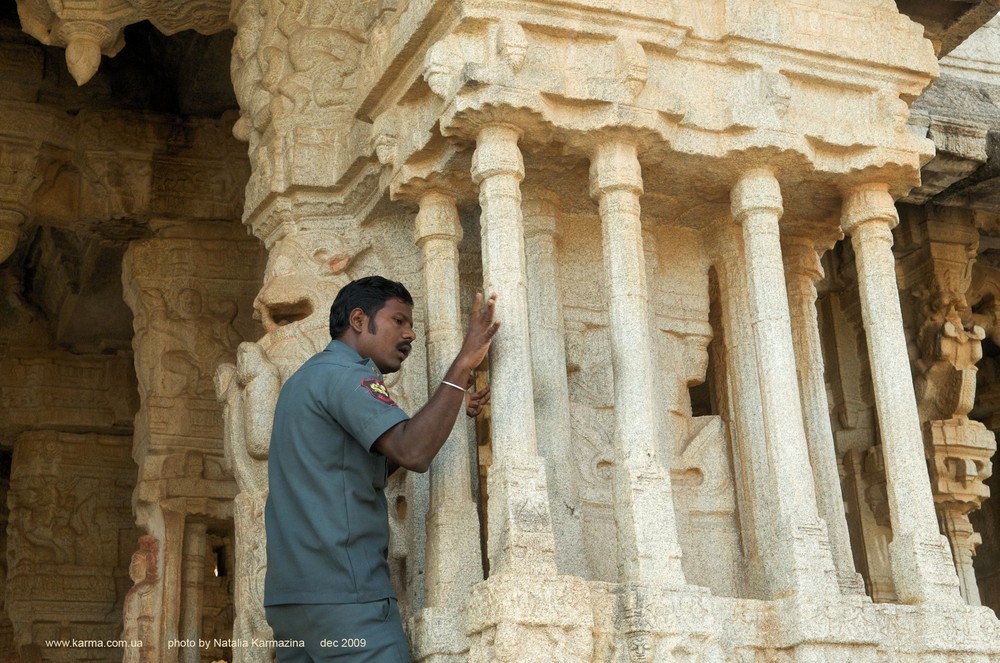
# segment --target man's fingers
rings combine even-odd
[[[474,300],[471,308],[470,317],[473,322],[478,321],[481,316],[483,293],[478,291],[474,296]]]

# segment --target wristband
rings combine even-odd
[[[467,393],[467,389],[463,388],[458,385],[454,383],[443,380],[441,380],[441,383],[462,391],[463,393]]]

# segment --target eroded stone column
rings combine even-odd
[[[526,195],[522,206],[525,222],[525,253],[527,273],[527,291],[530,322],[535,414],[539,450],[545,459],[558,567],[561,573],[585,577],[587,572],[579,513],[579,500],[570,473],[565,470],[572,463],[570,405],[566,366],[562,298],[559,289],[559,268],[557,258],[556,198],[542,191],[531,189]]]
[[[439,633],[442,629],[448,631],[448,639],[437,638],[432,650],[445,650],[452,654],[469,648],[460,623],[460,610],[468,600],[472,586],[483,579],[478,516],[472,496],[471,463],[467,418],[461,413],[446,442],[430,467],[430,504],[426,524],[427,531],[426,576],[427,607],[422,616],[426,630]],[[428,357],[428,393],[434,393],[461,347],[464,335],[459,284],[458,245],[463,235],[454,196],[432,190],[421,197],[419,211],[416,217],[415,240],[422,252],[426,316],[426,341]],[[418,647],[418,657],[424,654],[423,647]]]
[[[840,590],[845,593],[864,594],[864,586],[861,577],[855,570],[844,507],[837,459],[827,400],[821,340],[816,308],[817,295],[815,282],[823,278],[823,269],[812,240],[804,237],[785,237],[782,242],[785,261],[785,272],[799,387],[802,401],[802,413],[819,514],[825,520]]]
[[[557,575],[545,466],[537,451],[520,185],[525,170],[518,145],[519,131],[508,124],[488,124],[479,130],[471,172],[480,189],[483,276],[486,291],[498,293],[497,317],[503,324],[491,350],[492,440],[493,461],[487,478],[489,578],[476,586],[463,617],[471,643],[467,660],[476,663],[491,661],[541,662],[554,660],[583,663],[593,660],[593,617],[588,586],[581,578]]]
[[[483,275],[486,293],[498,293],[496,316],[503,323],[492,347],[490,371],[494,461],[488,476],[489,505],[488,509],[490,574],[509,572],[552,575],[556,573],[553,537],[544,465],[537,452],[523,229],[520,186],[525,171],[517,143],[521,133],[512,125],[492,124],[480,129],[472,164],[472,176],[480,191]]]
[[[740,512],[741,538],[747,563],[746,583],[751,598],[769,598],[773,596],[774,578],[781,575],[771,551],[775,545],[773,523],[775,512],[770,468],[768,466],[753,335],[748,308],[745,262],[740,231],[727,216],[713,243],[720,248],[714,262],[719,284],[722,323],[726,352],[725,376],[729,402],[735,486]]]
[[[201,640],[202,600],[206,551],[206,525],[202,522],[186,522],[184,529],[184,540],[183,544],[181,609],[179,635],[180,639],[190,644],[181,648],[180,659],[181,663],[199,663],[201,659],[199,641]]]
[[[763,168],[748,171],[741,176],[731,193],[733,218],[742,228],[745,251],[749,306],[757,358],[757,369],[768,458],[776,484],[777,500],[776,539],[781,545],[774,551],[781,559],[782,574],[774,579],[777,596],[829,594],[837,592],[835,572],[824,525],[818,515],[797,383],[788,304],[781,251],[778,219],[783,211],[779,184],[771,171]]]
[[[648,306],[639,201],[643,188],[641,170],[635,145],[619,142],[608,142],[599,146],[592,157],[590,176],[590,194],[598,200],[602,227],[604,263],[608,291],[615,398],[614,446],[617,459],[613,482],[615,520],[617,525],[619,577],[622,581],[636,581],[653,585],[678,587],[685,585],[669,475],[656,453],[658,433]]]
[[[887,488],[893,539],[889,546],[893,578],[897,594],[903,603],[941,602],[954,603],[959,601],[958,582],[946,540],[939,532],[922,447],[922,439],[902,322],[895,275],[895,262],[891,249],[893,240],[891,230],[899,220],[887,185],[872,184],[853,188],[845,194],[841,221],[844,232],[850,235],[856,258],[862,311],[867,340],[887,478]]]

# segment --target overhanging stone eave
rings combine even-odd
[[[334,187],[294,185],[280,191],[270,191],[252,206],[248,204],[243,215],[243,224],[269,248],[285,232],[289,230],[292,216],[291,212],[294,208],[296,218],[310,218],[321,225],[324,219],[332,221],[352,219],[363,221],[385,196],[389,186],[383,175],[383,168],[375,159],[361,163],[360,167],[352,171],[351,176],[342,178]]]

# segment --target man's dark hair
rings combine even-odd
[[[353,309],[360,308],[369,318],[369,331],[375,334],[376,328],[374,319],[377,312],[384,307],[389,299],[396,298],[412,306],[413,300],[409,292],[401,283],[378,276],[369,276],[352,281],[340,290],[331,306],[329,322],[331,339],[338,339],[344,334],[350,325],[349,318]]]

